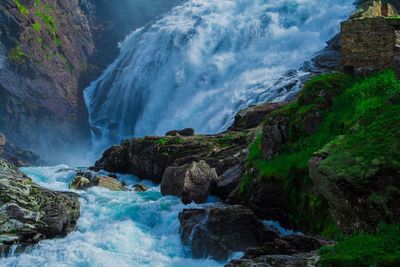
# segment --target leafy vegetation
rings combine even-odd
[[[29,9],[18,0],[13,0],[13,2],[16,6],[21,14],[26,15],[30,14],[29,13]]]
[[[9,58],[11,62],[18,64],[22,64],[26,62],[27,58],[28,58],[24,51],[23,51],[19,45],[9,50],[8,54],[8,58]]]
[[[400,225],[381,225],[375,233],[359,233],[344,239],[340,242],[333,246],[325,246],[320,249],[320,255],[321,257],[318,263],[318,266],[323,267],[333,267],[337,266],[346,267],[359,267],[382,266],[400,266]]]
[[[373,76],[364,78],[353,78],[341,73],[318,76],[307,83],[301,96],[293,103],[271,114],[266,120],[276,117],[285,118],[288,122],[287,137],[281,153],[269,160],[265,160],[262,153],[263,136],[261,134],[250,147],[248,165],[255,168],[263,179],[280,183],[287,195],[290,218],[294,224],[307,231],[329,234],[337,234],[332,229],[332,221],[329,216],[326,203],[313,189],[313,184],[309,176],[308,163],[313,153],[323,148],[326,144],[330,143],[330,153],[334,155],[324,164],[334,166],[336,170],[349,173],[351,177],[366,177],[363,172],[370,170],[369,165],[385,163],[390,167],[396,168],[400,167],[399,159],[400,143],[395,141],[400,140],[400,86],[394,71],[386,71]],[[304,128],[305,120],[309,115],[317,114],[317,118],[314,123],[318,124],[318,130],[308,134]],[[357,155],[360,164],[356,166],[349,164],[350,156]],[[243,195],[248,188],[250,177],[243,180],[241,187]]]
[[[36,22],[32,24],[32,28],[38,33],[40,33],[41,29],[41,24],[37,22]]]

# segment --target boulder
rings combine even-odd
[[[74,178],[70,185],[70,188],[76,190],[85,190],[91,187],[97,186],[102,187],[108,189],[112,191],[121,191],[126,190],[125,186],[115,178],[114,177],[97,175],[95,172],[89,171],[78,171],[77,174]]]
[[[95,186],[102,187],[108,189],[112,191],[122,191],[126,190],[125,186],[120,182],[116,179],[112,177],[104,176],[96,176],[91,182],[92,185]]]
[[[278,103],[265,103],[258,105],[251,106],[238,112],[235,117],[234,123],[228,130],[235,131],[240,131],[257,127],[267,115],[273,112],[286,104],[288,104],[284,102]]]
[[[76,190],[84,190],[90,187],[90,180],[87,178],[83,176],[75,176],[73,180],[70,185],[70,188]]]
[[[245,250],[251,247],[257,247],[261,246],[266,242],[272,242],[279,236],[275,230],[269,229],[256,217],[252,211],[242,206],[237,205],[233,206],[225,205],[218,206],[212,206],[199,209],[185,209],[179,215],[181,239],[184,245],[188,246],[191,250],[194,258],[205,258],[210,257],[216,260],[226,260],[231,253]]]
[[[63,236],[74,230],[80,214],[80,203],[77,195],[72,193],[65,193],[52,191],[41,187],[33,182],[13,165],[6,161],[0,159],[0,248],[3,250],[13,244],[32,244],[46,238],[53,238]]]
[[[217,196],[223,199],[227,199],[230,195],[237,187],[242,179],[243,169],[243,167],[239,164],[232,167],[227,170],[215,181],[215,186],[214,184],[212,194]]]
[[[134,190],[134,191],[139,192],[144,192],[148,190],[149,188],[146,186],[141,184],[137,184],[133,186]]]
[[[206,202],[209,194],[211,183],[217,179],[217,172],[204,161],[199,161],[177,167],[170,167],[166,169],[161,184],[161,193],[164,195],[172,195],[181,197],[183,203],[188,204],[193,201],[198,204]]]
[[[187,128],[180,130],[176,130],[170,131],[166,133],[166,136],[194,136],[195,134],[195,130],[192,128]]]

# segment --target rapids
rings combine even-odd
[[[24,267],[68,267],[110,267],[114,266],[123,267],[147,266],[156,267],[172,266],[179,267],[223,266],[223,264],[210,260],[195,260],[180,242],[178,213],[185,208],[178,197],[162,197],[159,188],[160,187],[145,181],[140,182],[152,188],[146,192],[136,192],[132,191],[120,192],[113,192],[98,187],[85,191],[78,192],[81,196],[81,216],[78,222],[76,230],[64,238],[42,241],[21,254],[13,253],[5,258],[0,258],[0,266],[9,267],[13,266]],[[69,191],[68,184],[73,178],[75,171],[69,170],[69,166],[62,165],[51,167],[22,168],[22,170],[36,182],[44,187],[55,190]],[[135,177],[127,175],[119,175],[119,179],[124,181],[129,185],[133,185],[139,182]],[[192,207],[198,206],[193,204],[185,207]]]

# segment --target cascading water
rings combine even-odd
[[[81,214],[76,231],[64,238],[49,240],[45,240],[21,253],[12,253],[8,257],[0,258],[0,266],[37,267],[90,267],[108,267],[112,266],[125,267],[178,267],[223,266],[223,264],[210,260],[198,260],[192,259],[186,248],[180,242],[178,214],[183,208],[192,208],[198,205],[184,206],[178,197],[162,197],[158,186],[144,182],[150,189],[146,192],[137,193],[133,191],[113,192],[100,188],[93,188],[87,191],[77,191],[81,196]],[[62,165],[53,167],[26,168],[22,170],[35,181],[41,185],[54,190],[66,191],[75,173],[73,170],[68,171],[68,166]],[[118,178],[130,185],[140,182],[134,176],[119,175]]]
[[[155,134],[163,134],[168,130],[192,126],[197,132],[210,133],[221,131],[230,126],[237,111],[250,105],[266,101],[281,101],[299,89],[296,85],[291,91],[281,89],[285,82],[293,84],[305,73],[299,73],[287,81],[277,82],[282,75],[289,70],[298,67],[324,46],[325,42],[338,31],[339,23],[348,16],[353,8],[352,0],[188,0],[170,11],[157,21],[134,32],[122,43],[119,57],[107,69],[98,80],[85,90],[85,99],[88,109],[95,148],[98,152],[110,144],[120,142],[122,138]]]

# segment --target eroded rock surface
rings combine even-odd
[[[218,175],[220,175],[229,168],[243,162],[247,154],[247,146],[252,141],[250,132],[228,132],[216,135],[200,135],[185,137],[168,136],[164,137],[149,137],[126,140],[119,145],[110,148],[104,152],[102,158],[97,161],[95,167],[109,172],[122,173],[131,173],[142,179],[150,179],[156,183],[161,183],[165,171],[168,167],[175,166],[180,166],[197,161],[204,160],[210,167],[215,168]]]
[[[30,244],[35,243],[43,239],[64,236],[75,229],[75,226],[80,214],[80,203],[77,195],[70,193],[55,192],[41,187],[33,182],[13,165],[3,160],[0,160],[0,248],[5,249],[10,245],[17,243],[22,244]]]
[[[161,193],[164,195],[173,195],[181,197],[183,203],[187,204],[194,202],[198,204],[205,203],[209,195],[211,183],[217,179],[217,172],[204,161],[201,161],[177,167],[168,167],[163,176],[161,184]]]
[[[225,260],[231,253],[245,250],[251,247],[257,247],[261,246],[266,242],[275,240],[278,236],[277,232],[271,229],[267,229],[251,210],[239,205],[229,206],[225,206],[221,205],[202,209],[187,209],[182,211],[179,215],[181,238],[183,243],[191,248],[193,257],[198,258],[204,258],[211,257],[217,260]]]

